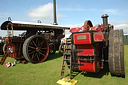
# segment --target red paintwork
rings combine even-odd
[[[88,24],[84,25],[82,27],[72,28],[70,30],[71,33],[75,32],[79,32],[80,30],[85,31],[89,30],[88,31],[90,30],[98,32],[104,32],[108,30],[108,27],[107,26],[103,26],[103,24],[96,26],[92,27]],[[113,25],[109,25],[109,29],[113,29],[115,27]]]
[[[77,49],[83,49],[83,52],[78,52],[77,55],[80,56],[80,55],[87,56],[94,56],[94,48],[92,44],[87,44],[83,45],[79,45],[78,44]],[[91,64],[91,62],[83,61],[79,61],[80,64],[84,64],[84,66],[79,66],[79,70],[81,71],[94,72],[95,72],[95,62],[94,60]]]
[[[83,52],[78,52],[77,55],[80,56],[80,55],[85,56],[92,56],[100,54],[101,49],[102,45],[98,43],[96,45],[96,51],[95,49],[96,53],[95,55],[94,52],[94,46],[92,44],[78,45],[77,44],[77,49],[83,49]],[[101,61],[100,56],[97,62],[96,61],[96,66],[97,70],[95,70],[95,61],[91,62],[83,61],[78,60],[78,61],[80,64],[84,64],[84,66],[79,66],[79,70],[81,71],[94,72],[98,72],[101,68]]]
[[[84,56],[82,57],[87,56],[89,56],[87,57],[92,56],[99,55],[101,51],[102,44],[98,43],[95,43],[95,53],[94,51],[94,47],[92,43],[93,43],[91,40],[91,34],[92,33],[88,32],[83,33],[85,32],[81,33],[77,33],[73,34],[73,37],[74,43],[77,48],[78,49],[82,49],[83,51],[84,52],[79,52],[78,51],[77,56]],[[79,66],[79,70],[81,71],[94,72],[98,72],[101,68],[101,61],[100,56],[98,60],[98,61],[92,61],[93,62],[88,61],[78,60],[79,65],[80,64],[84,64],[84,66]],[[99,32],[94,32],[93,36],[94,40],[94,42],[101,41],[103,41],[104,37],[103,34],[97,33]],[[83,39],[81,36],[82,34],[82,36],[85,35]],[[78,36],[80,36],[79,38],[78,40]],[[86,40],[85,38],[86,35]],[[95,62],[96,62],[96,66],[95,63]]]
[[[84,64],[84,66],[79,66],[79,70],[82,71],[92,72],[96,72],[95,69],[95,61],[91,62],[93,63],[85,61],[81,61],[80,64]]]
[[[81,26],[80,28],[74,28],[70,29],[70,32],[77,32],[81,30]]]
[[[101,61],[99,58],[98,61],[96,62],[96,65],[95,65],[95,61],[89,62],[89,61],[78,61],[80,64],[84,64],[84,66],[79,66],[79,69],[80,71],[87,71],[87,72],[99,72],[101,68],[101,62],[100,61]],[[97,68],[97,70],[95,68]],[[95,66],[96,66],[96,67]]]
[[[80,44],[91,44],[91,37],[90,33],[86,32],[88,33],[77,33],[73,35],[74,43],[75,45]],[[82,39],[78,40],[77,37],[78,36],[82,36],[80,35],[85,35],[86,37],[86,39]]]
[[[76,54],[80,55],[89,56],[94,56],[94,48],[92,44],[88,44],[86,45],[79,45],[78,44],[77,49],[83,49],[83,52],[79,52]]]
[[[99,34],[95,33],[94,36],[94,41],[103,41],[104,37],[103,38],[103,34]]]

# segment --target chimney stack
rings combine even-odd
[[[53,10],[54,14],[54,21],[53,25],[58,25],[57,21],[56,12],[56,0],[53,0],[53,8],[54,12]]]
[[[108,21],[107,17],[110,17],[106,14],[104,14],[100,17],[103,18],[103,26],[107,26],[108,25]]]

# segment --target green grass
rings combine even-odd
[[[62,56],[61,58],[58,52],[55,53],[57,54],[48,57],[46,61],[42,63],[37,64],[33,64],[29,62],[27,64],[23,64],[19,62],[16,65],[16,66],[8,68],[5,65],[5,63],[8,62],[14,62],[14,60],[15,59],[8,57],[4,64],[4,65],[0,65],[0,85],[59,85],[56,83],[60,78],[60,74],[62,62]],[[109,72],[107,72],[107,68],[103,70],[102,70],[98,73],[89,73],[83,72],[77,73],[79,74],[74,77],[75,80],[79,80],[78,81],[77,85],[93,85],[91,84],[98,85],[128,85],[128,52],[128,45],[126,46],[125,47],[125,73],[126,77],[124,78],[119,77],[115,77],[111,76]]]

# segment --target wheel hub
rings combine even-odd
[[[41,50],[37,47],[36,46],[36,51],[39,52]]]

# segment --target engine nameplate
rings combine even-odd
[[[86,40],[86,38],[87,40],[86,35],[77,35],[77,40]]]

